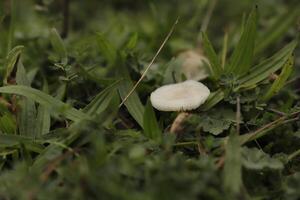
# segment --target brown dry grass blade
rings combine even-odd
[[[130,91],[125,97],[120,104],[119,107],[121,107],[126,101],[134,91],[143,79],[154,62],[157,57],[168,40],[173,32],[179,20],[179,17],[178,17],[172,26],[168,34],[165,38],[161,45],[149,64],[146,68],[139,80],[136,83]]]

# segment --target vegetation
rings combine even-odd
[[[2,83],[0,90],[0,199],[144,199],[204,199],[295,200],[300,199],[300,112],[299,67],[300,61],[298,44],[300,3],[295,0],[270,2],[262,0],[255,4],[251,1],[215,0],[193,0],[189,1],[169,0],[160,1],[108,0],[71,1],[67,0],[2,0],[0,4],[0,76]],[[210,76],[201,81],[210,89],[211,93],[207,101],[196,110],[191,111],[177,124],[180,113],[158,111],[153,108],[149,99],[151,92],[162,85],[183,81],[188,78],[178,70],[182,65],[178,55],[187,51],[199,52],[207,57],[209,64]]]

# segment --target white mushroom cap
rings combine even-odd
[[[183,111],[192,110],[197,108],[206,101],[210,93],[210,91],[206,86],[199,82],[192,80],[188,80],[180,83],[166,85],[159,88],[152,92],[150,98],[152,104],[155,109],[162,111]]]
[[[187,51],[185,51],[179,54],[178,59],[182,61],[181,67],[180,70],[186,77],[187,79],[191,80],[195,80],[197,81],[202,80],[208,77],[209,75],[209,67],[206,65],[209,65],[209,62],[207,58],[201,54],[196,52],[197,51],[189,50]]]

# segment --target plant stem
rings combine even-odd
[[[225,67],[226,59],[228,44],[227,46],[228,42],[228,33],[229,32],[225,31],[223,42],[222,56],[221,59],[221,65],[224,70]]]
[[[205,32],[206,31],[211,18],[213,12],[215,8],[217,1],[218,0],[212,0],[208,2],[211,3],[207,6],[209,6],[203,20],[202,24],[200,28],[198,39],[198,41],[200,41],[201,36],[201,32]],[[198,44],[202,44],[199,42],[198,42]]]
[[[295,121],[299,119],[299,116],[296,117],[293,116],[300,114],[300,111],[296,111],[296,112],[289,114],[291,115],[286,115],[279,118],[267,124],[261,128],[251,133],[250,133],[240,136],[241,144],[244,144],[248,142],[259,138],[266,135],[269,131],[274,129],[275,128],[280,125],[282,125]],[[294,118],[289,119],[290,117],[294,117]]]
[[[124,104],[137,87],[146,75],[148,71],[161,51],[164,46],[172,34],[179,20],[179,17],[178,17],[171,28],[169,32],[160,46],[158,50],[148,65],[143,73],[140,78],[129,92],[122,101],[119,106],[119,108]]]
[[[298,149],[298,150],[294,152],[288,156],[288,161],[290,161],[295,158],[295,157],[300,156],[300,149]]]
[[[189,142],[182,142],[174,144],[173,146],[187,146],[194,145],[198,145],[198,142],[196,141],[191,141]]]

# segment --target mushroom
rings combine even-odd
[[[199,82],[192,80],[188,80],[180,83],[166,85],[159,88],[152,92],[150,98],[152,104],[155,109],[162,111],[184,111],[193,110],[197,108],[202,104],[203,104],[210,94],[210,90],[206,86]]]
[[[180,73],[185,75],[188,80],[194,80],[199,81],[204,79],[208,77],[209,75],[209,62],[207,58],[201,54],[193,50],[189,50],[181,53],[178,56],[179,61],[181,61]]]
[[[192,80],[188,80],[180,83],[166,85],[159,88],[152,92],[150,98],[152,104],[155,109],[162,111],[180,111],[180,114],[176,118],[173,123],[170,130],[171,133],[177,133],[180,128],[182,123],[189,115],[186,111],[194,110],[204,103],[210,94],[210,90],[203,84],[199,82]]]

